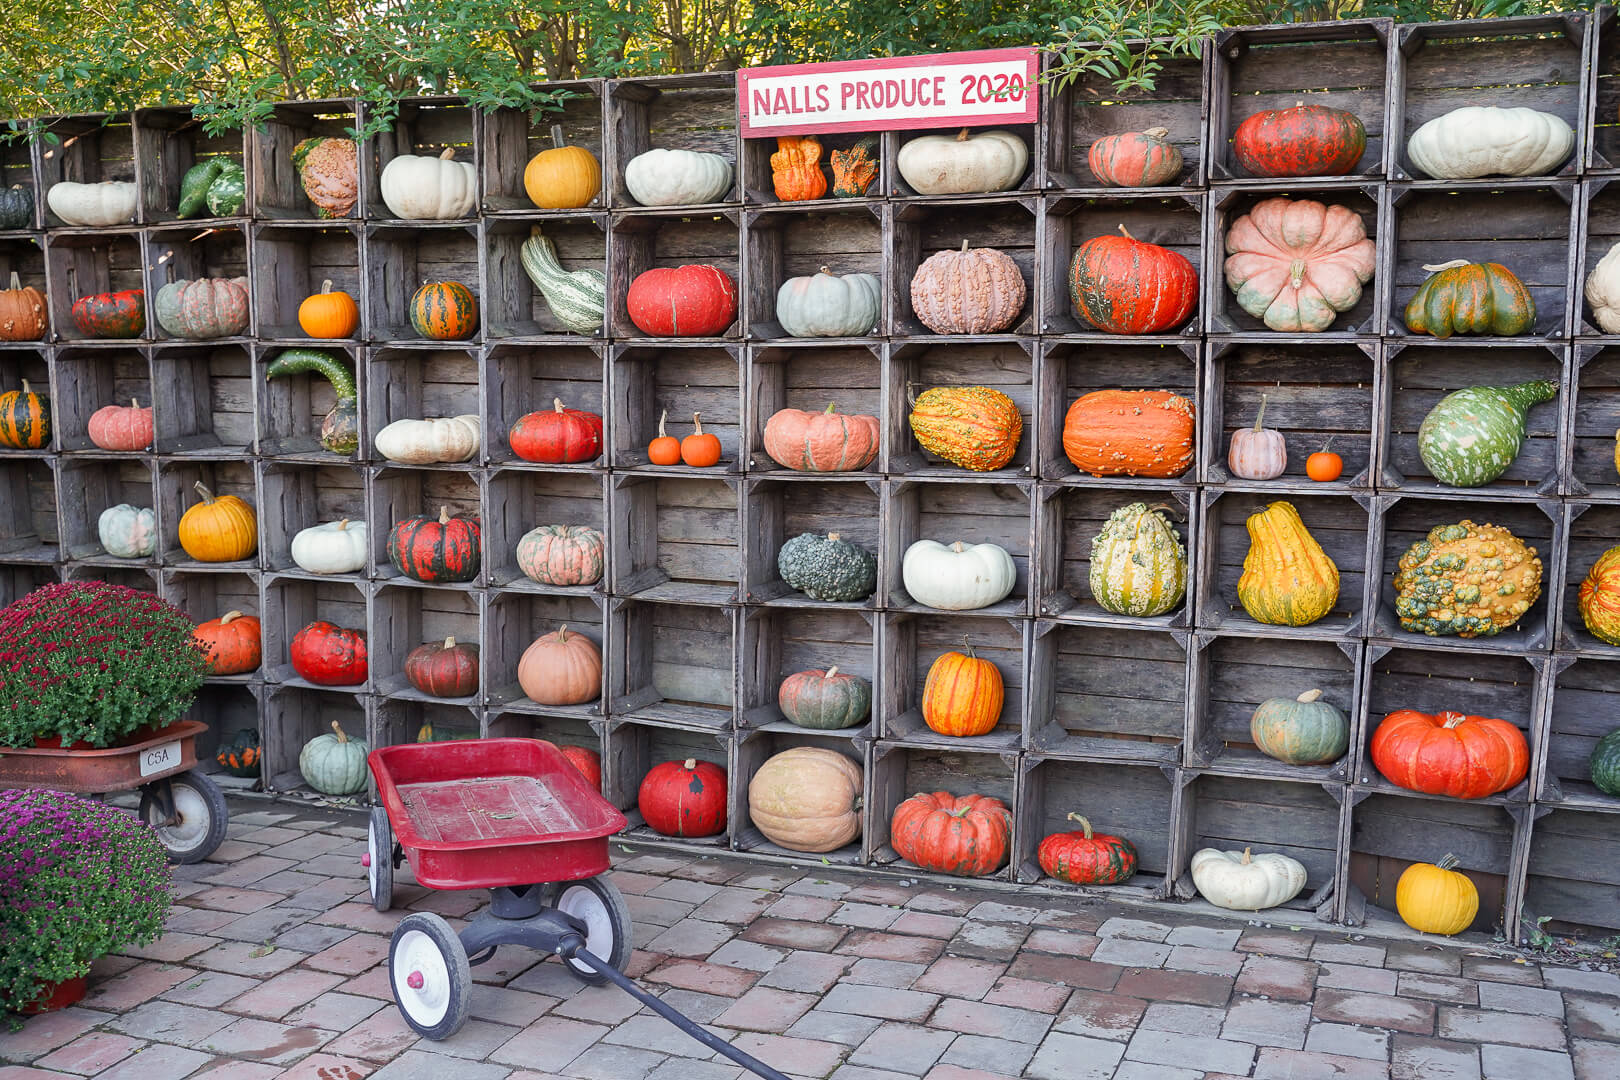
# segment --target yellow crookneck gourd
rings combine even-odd
[[[1237,587],[1238,598],[1245,611],[1258,622],[1273,625],[1306,626],[1324,617],[1336,606],[1341,581],[1338,569],[1306,528],[1296,508],[1289,502],[1278,500],[1246,519],[1250,545]]]

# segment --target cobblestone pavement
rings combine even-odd
[[[637,946],[629,972],[680,1010],[793,1077],[845,1080],[1228,1080],[1239,1077],[1303,1080],[1615,1080],[1620,1077],[1620,974],[1530,964],[1472,949],[1194,917],[1162,909],[972,891],[728,859],[617,852],[614,879],[632,906]],[[178,897],[166,936],[148,948],[99,962],[83,1004],[0,1032],[0,1080],[70,1076],[128,1080],[727,1080],[745,1075],[612,987],[584,988],[539,954],[509,947],[475,972],[472,1019],[451,1041],[430,1044],[409,1031],[392,1002],[386,968],[389,934],[403,912],[375,913],[362,892],[363,817],[238,799],[229,838],[211,862],[177,869]],[[400,887],[395,904],[439,912],[458,927],[488,896]]]

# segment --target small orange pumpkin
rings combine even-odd
[[[693,416],[695,432],[681,440],[680,455],[682,461],[690,467],[708,467],[716,465],[720,460],[722,448],[719,438],[712,433],[705,433],[701,427],[700,414],[694,412]]]
[[[211,670],[216,676],[251,672],[259,667],[262,659],[261,624],[258,618],[233,610],[222,616],[199,624],[194,630],[194,638],[204,651]]]
[[[974,657],[971,645],[964,641],[965,653],[948,651],[936,659],[928,672],[921,704],[921,712],[928,727],[939,734],[963,737],[984,735],[995,729],[1004,705],[1004,684],[999,670],[989,661]]]
[[[782,136],[777,138],[778,149],[770,158],[774,189],[781,201],[803,201],[820,199],[827,193],[827,180],[820,165],[823,149],[818,137],[811,136]]]
[[[677,464],[681,461],[682,453],[681,441],[667,434],[666,425],[668,410],[664,409],[661,415],[658,427],[658,436],[649,443],[648,452],[650,464],[668,466]]]
[[[306,298],[300,305],[298,312],[299,325],[309,337],[324,339],[344,339],[353,337],[359,325],[359,312],[355,299],[343,290],[333,291],[333,282],[329,279],[323,281],[321,291]]]

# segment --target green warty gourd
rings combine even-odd
[[[1533,405],[1554,399],[1558,385],[1550,381],[1534,381],[1506,387],[1477,386],[1453,392],[1441,400],[1424,419],[1418,433],[1418,451],[1429,472],[1443,483],[1459,487],[1476,487],[1492,482],[1510,467],[1522,447],[1525,436],[1528,412]]]
[[[825,534],[805,533],[787,541],[779,551],[778,568],[784,583],[813,599],[834,602],[864,600],[876,589],[876,559],[871,553],[841,538],[837,533]]]
[[[1144,617],[1161,615],[1181,605],[1186,590],[1186,552],[1179,533],[1158,507],[1151,508],[1138,501],[1115,510],[1091,542],[1089,588],[1098,605],[1115,614]]]

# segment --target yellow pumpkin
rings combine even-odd
[[[1476,887],[1467,876],[1453,869],[1459,862],[1453,854],[1447,854],[1435,864],[1414,863],[1403,872],[1396,886],[1396,909],[1403,921],[1419,932],[1452,935],[1467,929],[1478,914],[1479,898]]]
[[[595,156],[583,147],[565,145],[560,125],[554,125],[551,130],[554,146],[538,153],[529,161],[524,172],[524,187],[531,201],[541,209],[575,209],[588,206],[601,190],[601,167]]]
[[[229,495],[217,497],[199,481],[193,486],[202,500],[185,511],[178,524],[179,541],[184,551],[192,558],[200,562],[226,562],[247,559],[257,550],[257,525],[255,512],[252,506],[238,497]]]
[[[1246,519],[1250,545],[1236,590],[1242,607],[1258,622],[1271,625],[1306,626],[1330,613],[1339,598],[1340,576],[1337,567],[1306,528],[1296,508],[1288,501],[1277,501]]]

